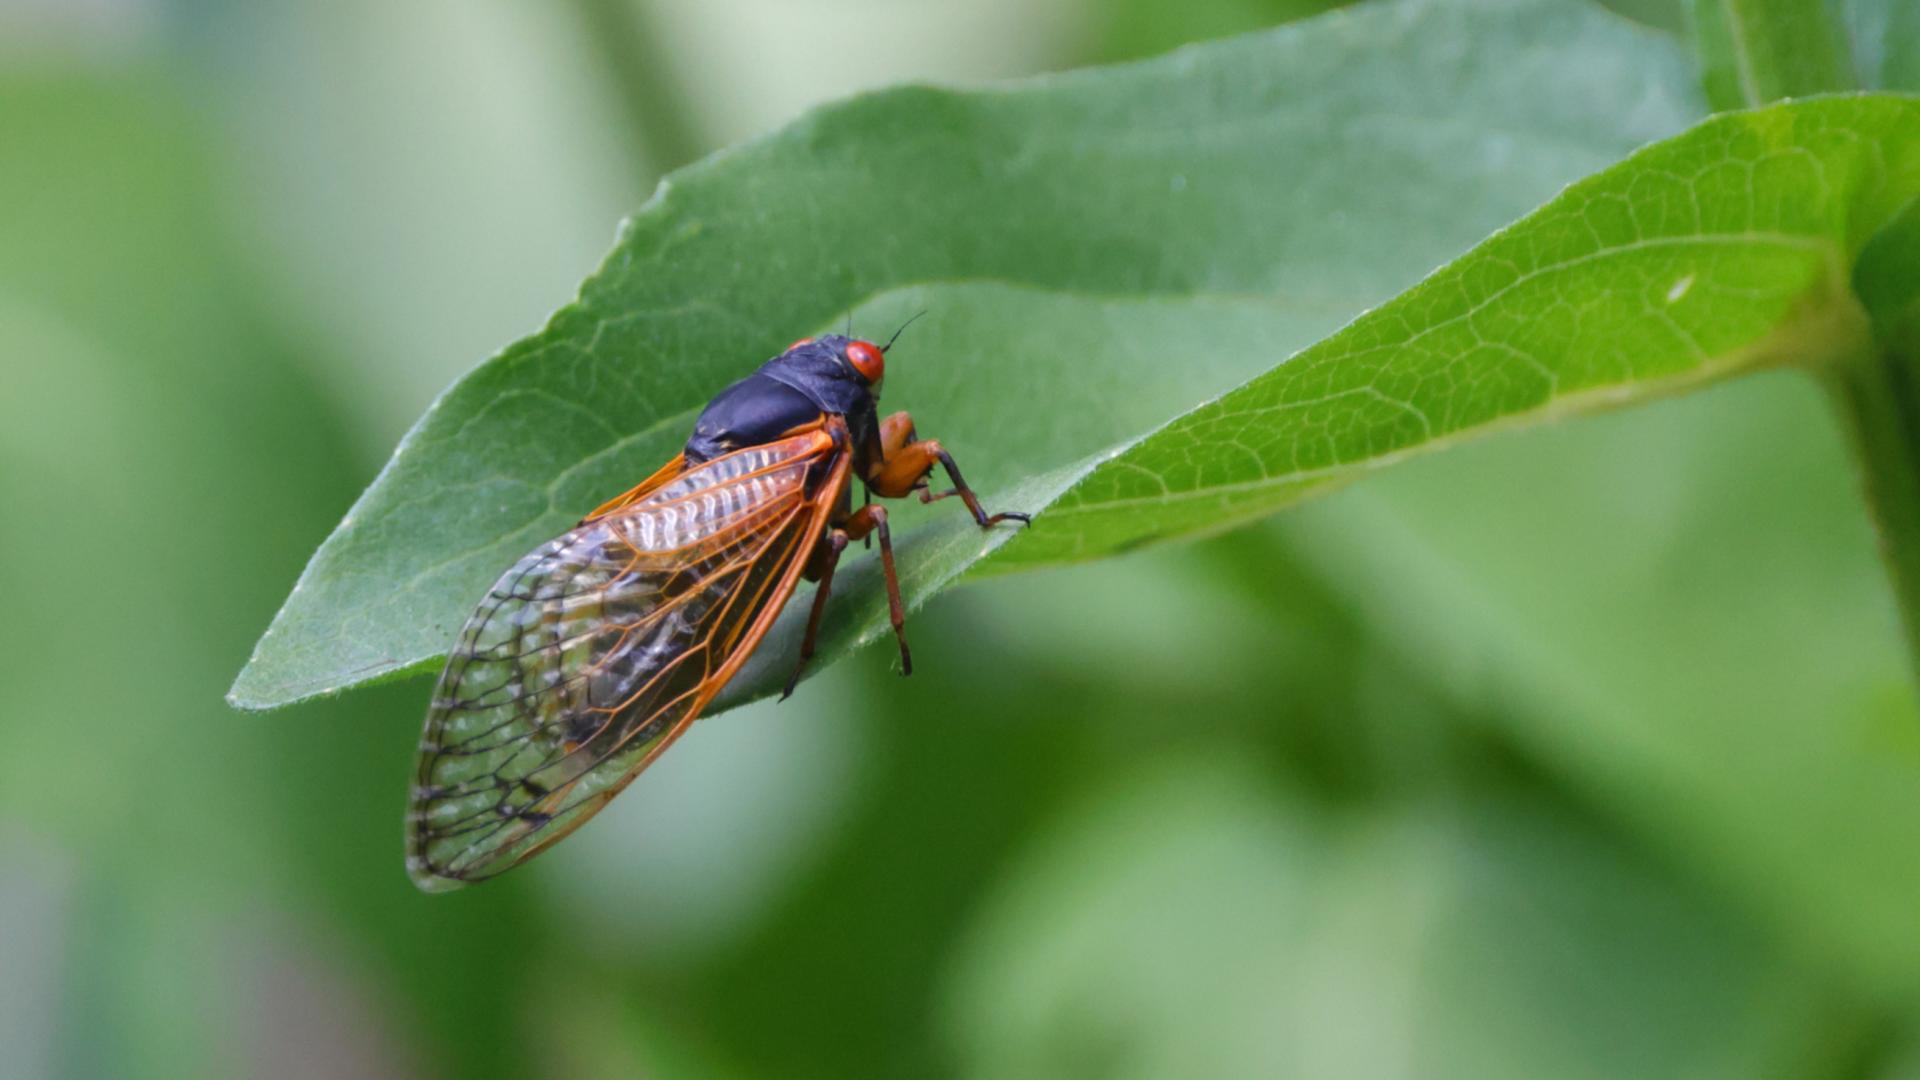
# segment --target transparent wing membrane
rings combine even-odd
[[[495,874],[533,855],[584,822],[673,740],[730,677],[794,587],[847,466],[841,454],[809,497],[807,473],[833,454],[834,441],[823,432],[812,432],[655,476],[578,527],[524,557],[496,583],[465,625],[437,684],[423,740],[409,818],[408,870],[424,888],[444,888]]]

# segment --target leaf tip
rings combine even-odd
[[[234,710],[255,713],[272,711],[289,703],[270,694],[264,694],[254,685],[258,680],[256,674],[256,661],[251,660],[239,671],[224,697],[225,703]]]
[[[224,695],[224,700],[228,707],[236,711],[249,712],[262,712],[271,711],[276,705],[256,699],[240,691],[237,687],[230,690]]]

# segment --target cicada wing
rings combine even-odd
[[[593,518],[524,558],[496,583],[462,630],[435,690],[421,748],[408,821],[408,868],[417,885],[435,891],[495,875],[537,853],[582,824],[680,734],[754,649],[793,590],[845,480],[849,455],[823,430],[736,452],[691,468],[614,512]]]
[[[582,520],[582,524],[587,524],[616,512],[637,502],[660,487],[678,477],[688,469],[684,454],[677,454],[653,474],[631,489],[607,501],[591,512]]]

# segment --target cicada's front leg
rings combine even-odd
[[[888,498],[903,498],[917,489],[925,503],[952,495],[959,496],[982,528],[1008,519],[1026,523],[1031,519],[1023,512],[986,513],[947,452],[934,440],[919,440],[909,413],[901,412],[887,417],[881,424],[879,453],[863,478],[868,492]],[[782,699],[791,694],[814,653],[817,634],[829,599],[836,565],[850,542],[878,540],[891,624],[900,649],[902,674],[912,674],[912,657],[904,632],[904,612],[886,508],[870,503],[840,519],[818,542],[804,574],[817,583],[797,664],[785,686]],[[954,487],[938,494],[930,492],[926,479],[936,464],[943,466]]]
[[[986,513],[972,489],[966,483],[952,457],[936,439],[919,439],[910,415],[904,411],[887,416],[881,425],[881,457],[864,479],[870,491],[887,498],[902,498],[918,488],[923,503],[958,495],[981,528],[1007,520],[1030,523],[1030,515],[1018,512]],[[936,464],[944,468],[953,487],[934,494],[927,485],[927,478]]]

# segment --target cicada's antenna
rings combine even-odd
[[[926,308],[910,318],[897,329],[889,339],[887,343],[881,346],[881,352],[886,353],[904,330],[908,326],[929,312]]]
[[[846,313],[845,322],[845,327],[844,336],[852,338],[852,311],[850,307]]]

